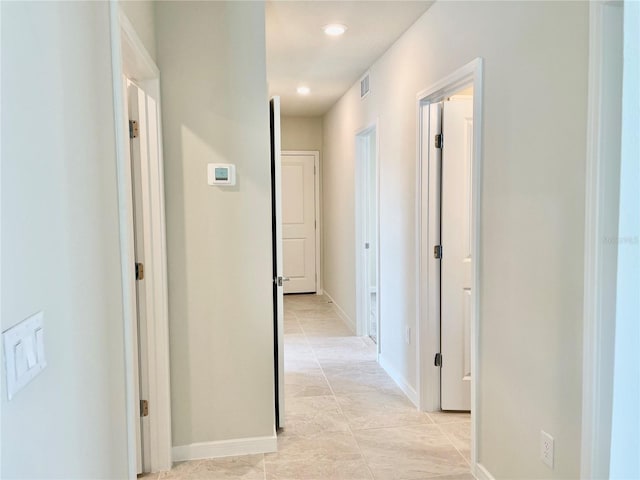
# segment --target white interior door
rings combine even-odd
[[[367,134],[365,141],[365,163],[364,167],[365,179],[364,185],[365,201],[365,257],[366,299],[368,335],[376,344],[378,340],[378,262],[378,191],[376,139],[376,130],[372,129]]]
[[[272,194],[273,236],[273,268],[274,280],[273,285],[274,307],[274,350],[276,362],[275,369],[275,388],[276,428],[284,427],[285,396],[284,373],[284,304],[283,295],[284,291],[283,282],[284,278],[283,269],[282,187],[281,148],[280,113],[280,98],[276,96],[271,99],[270,104],[271,130]]]
[[[378,183],[377,129],[375,125],[358,132],[355,136],[356,149],[355,196],[355,222],[356,244],[355,249],[356,259],[356,298],[357,334],[370,337],[375,343],[379,344],[379,333],[380,329],[379,306],[380,299],[379,290],[379,235],[378,208],[379,204]]]
[[[441,234],[442,255],[441,268],[441,350],[442,358],[441,381],[441,409],[470,411],[471,358],[470,354],[471,300],[471,196],[473,129],[473,102],[470,96],[455,96],[443,104],[442,123],[443,144],[442,151],[442,201]]]
[[[294,153],[282,152],[282,215],[283,259],[284,276],[289,279],[284,285],[284,293],[314,293],[317,289],[316,260],[316,200],[315,181],[316,169],[315,165],[316,157],[311,153]]]
[[[142,199],[143,185],[143,169],[148,163],[148,150],[146,100],[146,95],[138,86],[127,80],[128,109],[130,126],[130,151],[133,206],[135,262],[137,266],[145,264],[144,208]],[[139,387],[136,400],[136,405],[140,404],[140,400],[148,400],[148,365],[146,361],[148,348],[146,335],[148,315],[147,308],[147,283],[142,272],[136,280],[137,326],[137,345],[135,375]],[[141,415],[136,434],[137,446],[137,463],[138,473],[149,470],[150,451],[149,446],[149,417]]]

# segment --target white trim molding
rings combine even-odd
[[[487,470],[485,466],[479,463],[476,463],[473,471],[473,475],[479,480],[495,480],[495,477]]]
[[[332,297],[325,289],[324,294],[331,302],[334,305],[336,312],[345,325],[349,328],[352,333],[356,334],[356,322],[348,316],[348,315]]]
[[[123,82],[123,61],[120,18],[120,8],[117,2],[110,2],[111,38],[115,127],[118,194],[122,283],[123,293],[123,327],[125,363],[127,444],[128,460],[128,479],[135,479],[137,475],[137,442],[138,430],[136,424],[139,418],[138,414],[132,407],[136,401],[136,390],[138,386],[136,380],[136,315],[137,315],[135,289],[133,225],[133,205],[130,189],[132,184],[129,154],[126,144],[127,140],[124,129],[128,119],[125,114],[126,98]]]
[[[137,439],[139,434],[140,416],[136,396],[140,386],[137,380],[137,359],[138,329],[137,322],[133,210],[131,165],[128,131],[128,109],[125,77],[132,80],[155,102],[157,129],[153,130],[155,161],[148,161],[143,203],[148,216],[145,220],[145,236],[148,243],[147,271],[148,285],[147,301],[152,317],[145,331],[148,349],[143,361],[147,363],[150,413],[149,420],[148,457],[144,462],[144,471],[170,470],[172,463],[168,305],[165,209],[159,71],[118,2],[112,1],[110,5],[115,130],[116,134],[116,151],[123,300],[123,320],[125,349],[127,424],[129,478],[135,479],[138,468]]]
[[[483,93],[483,58],[476,58],[425,90],[417,94],[417,153],[416,238],[418,265],[416,283],[417,341],[417,389],[420,409],[426,411],[440,410],[440,370],[432,367],[434,355],[440,351],[439,300],[431,295],[434,286],[439,285],[439,266],[433,258],[432,248],[439,222],[439,209],[435,205],[440,201],[433,195],[439,195],[439,185],[436,181],[433,157],[429,148],[432,143],[425,136],[425,128],[429,129],[429,105],[439,102],[467,86],[473,86],[473,148],[471,234],[472,273],[471,284],[472,300],[471,319],[471,463],[473,472],[477,470],[478,454],[477,413],[479,409],[479,399],[478,394],[480,382],[479,367],[479,334],[481,327],[479,291],[480,281],[480,219],[481,206]]]
[[[173,461],[182,461],[202,459],[266,453],[277,452],[277,437],[275,432],[270,436],[228,440],[198,443],[178,446],[173,446]]]
[[[615,332],[617,249],[619,188],[622,68],[622,36],[623,8],[621,2],[603,1],[590,2],[589,67],[585,215],[583,337],[581,479],[609,478]]]
[[[378,362],[385,371],[394,381],[416,407],[419,408],[419,396],[417,392],[408,382],[386,359],[381,352],[378,356]]]

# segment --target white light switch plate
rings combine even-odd
[[[39,312],[6,330],[3,334],[8,399],[11,400],[15,394],[27,384],[47,366],[44,349],[44,333],[43,324],[44,312]]]

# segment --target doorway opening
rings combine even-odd
[[[356,305],[357,331],[358,335],[370,337],[377,345],[378,354],[380,350],[380,336],[379,241],[379,171],[377,125],[374,124],[356,133],[356,183],[355,187],[356,199]]]
[[[319,151],[281,151],[281,191],[282,213],[282,248],[284,277],[286,281],[283,294],[322,293],[320,283],[320,239],[319,210],[320,206],[319,189]]]
[[[478,266],[480,211],[482,88],[482,61],[479,57],[418,95],[419,143],[417,191],[419,267],[417,298],[418,302],[419,378],[420,408],[425,411],[471,411],[471,462],[473,472],[477,469],[476,416],[478,404],[476,393],[479,384],[478,361],[479,304],[478,300],[479,272]]]

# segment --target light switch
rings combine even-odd
[[[15,367],[15,371],[13,377],[17,379],[18,378],[25,374],[28,369],[27,364],[24,346],[24,343],[21,341],[14,345]]]
[[[3,338],[6,370],[7,392],[9,400],[46,367],[44,344],[43,312],[39,312],[14,326],[3,333]]]
[[[43,328],[39,328],[35,331],[36,345],[36,353],[39,363],[40,361],[44,362],[45,358],[44,353],[44,333]]]
[[[34,334],[26,338],[25,343],[25,349],[27,361],[27,369],[32,369],[36,364],[35,340],[35,331]]]

